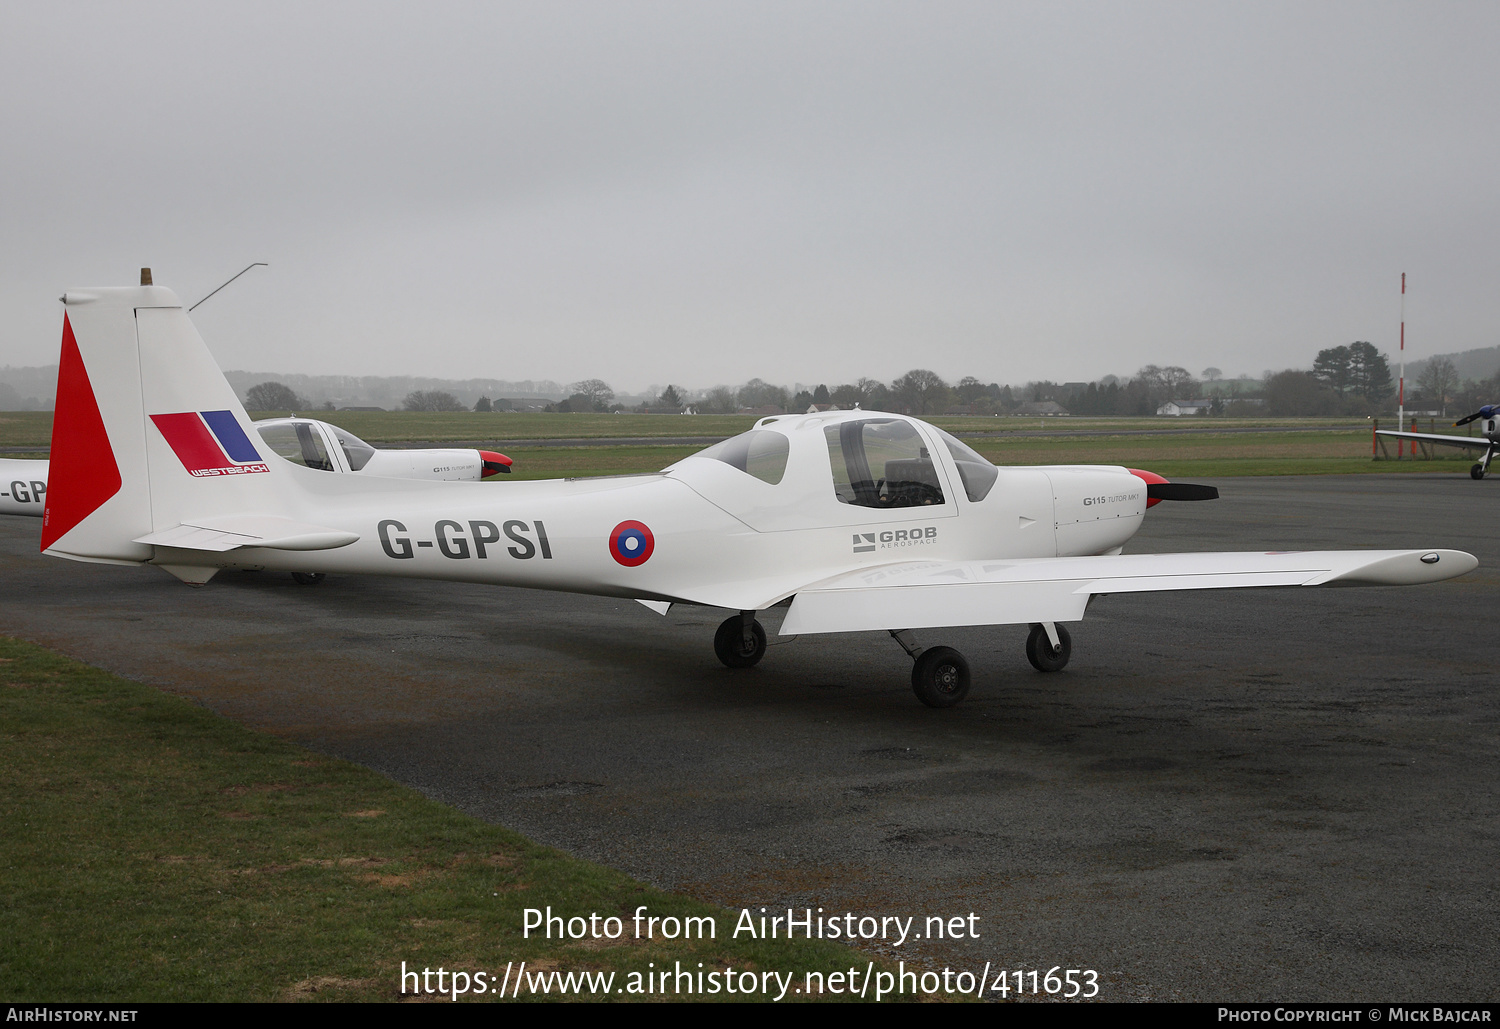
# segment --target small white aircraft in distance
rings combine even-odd
[[[49,460],[17,459],[0,459],[0,514],[23,515],[42,517],[49,467]]]
[[[662,613],[676,602],[730,609],[715,636],[715,654],[729,667],[748,667],[760,661],[767,643],[756,613],[789,602],[781,634],[888,630],[913,658],[912,687],[925,705],[947,708],[969,691],[969,663],[951,647],[918,647],[911,630],[962,625],[1030,624],[1027,656],[1039,670],[1060,670],[1072,652],[1065,622],[1081,620],[1093,596],[1117,593],[1211,588],[1429,583],[1475,569],[1475,557],[1455,550],[1120,554],[1155,500],[1214,497],[1216,491],[1110,466],[998,468],[944,431],[909,416],[856,411],[762,419],[752,429],[653,474],[517,483],[501,492],[478,484],[327,474],[269,453],[175,295],[164,287],[71,290],[61,298],[65,307],[50,487],[40,548],[50,556],[120,565],[156,564],[188,584],[202,585],[224,568],[383,574],[529,587],[634,599]]]
[[[1500,405],[1486,405],[1476,412],[1462,418],[1452,425],[1458,427],[1481,420],[1480,435],[1464,437],[1390,430],[1375,430],[1378,436],[1467,448],[1483,451],[1479,460],[1470,469],[1471,478],[1478,480],[1484,477],[1494,456],[1500,452]]]
[[[388,450],[377,449],[343,428],[319,420],[291,417],[256,421],[252,423],[267,447],[288,461],[319,470],[391,477],[451,481],[485,479],[511,471],[512,461],[508,456],[492,451],[460,448]],[[0,459],[0,513],[42,517],[50,460]]]
[[[316,470],[402,478],[454,481],[485,479],[511,471],[512,460],[507,456],[494,451],[458,448],[393,450],[379,450],[343,428],[315,419],[290,417],[257,421],[252,424],[267,447],[285,460]],[[0,459],[0,513],[43,517],[50,460]],[[323,580],[325,573],[297,571],[291,575],[300,585],[315,585]]]

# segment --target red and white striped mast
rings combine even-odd
[[[1400,376],[1398,392],[1398,431],[1404,431],[1404,306],[1406,287],[1406,275],[1403,271],[1401,278],[1400,327]]]

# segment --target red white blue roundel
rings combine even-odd
[[[628,520],[618,524],[612,531],[609,542],[610,552],[613,558],[622,565],[629,567],[635,567],[647,562],[654,550],[654,537],[649,528],[643,522]]]

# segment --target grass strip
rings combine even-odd
[[[1464,471],[1475,459],[1474,451],[1438,446],[1434,460],[1372,461],[1369,422],[1343,419],[1214,419],[1206,426],[1203,419],[1133,418],[1051,419],[940,417],[934,423],[958,433],[1002,433],[967,437],[967,443],[999,465],[1074,464],[1116,464],[1150,469],[1166,476],[1250,476]],[[750,416],[693,416],[578,414],[503,414],[395,412],[314,412],[377,444],[454,441],[634,438],[732,435],[751,426]],[[702,447],[645,444],[538,448],[506,443],[504,449],[515,461],[513,475],[498,481],[656,472]],[[0,415],[0,446],[46,446],[50,439],[50,412],[9,412]],[[1185,435],[1125,435],[1142,431],[1216,430],[1268,426],[1283,430],[1252,434],[1210,431]],[[1118,432],[1123,434],[1079,436],[1078,432]],[[1040,437],[1017,434],[1038,431],[1054,434]]]
[[[1054,441],[1017,441],[976,447],[986,456],[1000,465],[1079,464],[1116,464],[1147,469],[1170,478],[1287,475],[1442,473],[1465,476],[1474,457],[1461,453],[1432,460],[1372,461],[1367,454],[1360,456],[1339,455],[1337,446],[1276,446],[1271,440],[1266,448],[1255,448],[1236,438],[1231,445],[1207,446],[1164,439],[1143,443],[1134,438],[1125,445],[1071,443],[1061,447]],[[617,447],[513,448],[507,452],[515,461],[512,474],[492,480],[502,485],[514,481],[656,472],[702,448],[685,447],[621,446]]]
[[[0,906],[0,995],[10,1002],[121,1001],[400,1000],[400,966],[502,974],[508,962],[526,961],[531,971],[614,971],[622,988],[628,973],[674,967],[792,972],[864,969],[869,957],[825,942],[732,940],[735,913],[651,888],[620,873],[538,845],[511,831],[468,817],[363,768],[259,734],[176,697],[18,641],[0,638]],[[522,939],[523,909],[551,906],[556,914],[619,916],[626,927],[619,941]],[[635,940],[629,916],[642,904],[655,916],[715,917],[717,940]],[[656,993],[645,999],[704,999]]]

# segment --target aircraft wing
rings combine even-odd
[[[1274,586],[1405,585],[1439,581],[1472,571],[1479,563],[1470,553],[1448,550],[1370,551],[1344,551],[1151,554],[958,562],[915,562],[867,569],[815,583],[797,592],[780,632],[783,636],[809,633],[1069,621],[1080,620],[1092,596],[1116,593]]]
[[[1376,430],[1376,435],[1393,438],[1473,448],[1482,450],[1491,447],[1491,441],[1485,436],[1455,436],[1387,430]]]

